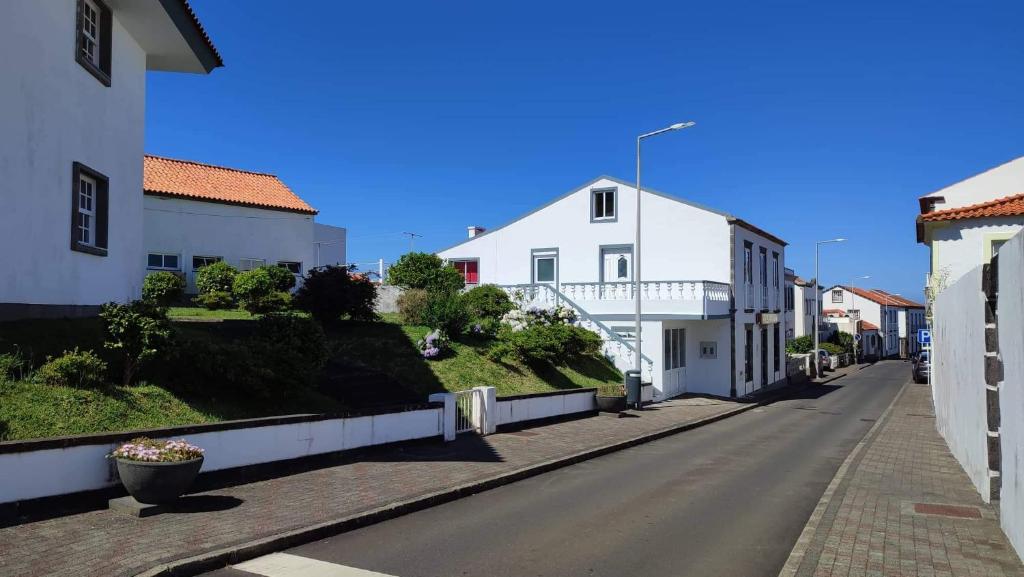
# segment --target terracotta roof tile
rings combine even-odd
[[[869,331],[875,331],[879,330],[879,327],[868,321],[861,321],[862,330]]]
[[[847,316],[846,312],[840,309],[824,309],[822,312],[823,315],[833,315],[841,317]]]
[[[316,210],[291,191],[280,179],[273,175],[229,168],[189,161],[146,155],[144,159],[144,193],[173,196],[202,201],[216,202],[312,214],[317,214]]]
[[[919,308],[926,308],[922,304],[891,294],[879,289],[864,289],[856,287],[841,285],[836,285],[842,288],[853,293],[857,296],[870,300],[878,304],[896,307]]]
[[[924,214],[919,217],[921,221],[928,222],[1007,216],[1024,216],[1024,193],[971,205],[942,210]]]

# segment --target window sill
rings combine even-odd
[[[608,223],[617,222],[617,217],[606,217],[596,218],[592,217],[590,221],[592,223]]]
[[[108,255],[107,249],[75,242],[73,242],[71,246],[71,250],[88,254],[105,257]]]
[[[106,87],[111,87],[111,80],[110,75],[97,67],[91,62],[79,54],[80,55],[76,55],[76,61]]]

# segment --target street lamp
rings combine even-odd
[[[635,368],[638,378],[642,378],[641,299],[641,205],[642,192],[641,183],[641,144],[643,139],[651,137],[667,132],[679,130],[694,126],[695,122],[689,121],[674,124],[668,127],[638,136],[636,143],[636,192],[636,221],[634,251],[634,287],[635,309]],[[637,403],[638,407],[640,402],[638,397]]]
[[[813,351],[815,367],[815,377],[819,376],[821,372],[819,348],[820,345],[819,340],[820,306],[819,301],[820,297],[819,282],[820,284],[819,269],[819,247],[823,244],[845,242],[846,238],[837,238],[829,240],[815,241],[815,268],[814,289],[815,297],[814,320],[814,349]]]

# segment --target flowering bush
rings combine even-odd
[[[204,450],[188,443],[184,439],[176,440],[156,440],[140,437],[122,444],[111,453],[109,457],[136,461],[157,462],[179,462],[193,460],[203,456]]]
[[[518,331],[535,326],[572,325],[577,321],[577,315],[573,309],[559,305],[551,308],[532,306],[526,309],[518,308],[511,310],[502,317],[502,322],[514,331]]]
[[[440,330],[434,330],[418,341],[417,346],[422,355],[425,359],[435,359],[439,358],[450,349],[450,341],[446,335]]]

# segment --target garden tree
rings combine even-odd
[[[232,293],[237,302],[247,311],[254,314],[259,314],[284,310],[290,302],[290,294],[278,289],[282,285],[279,279],[275,279],[270,269],[275,267],[261,267],[239,273],[234,279]],[[292,275],[285,270],[286,274]]]
[[[456,292],[438,291],[428,293],[427,303],[422,313],[422,323],[432,329],[438,329],[451,338],[455,338],[464,333],[471,318],[470,314],[461,295]]]
[[[167,271],[159,271],[147,275],[144,280],[142,291],[143,299],[161,307],[168,307],[183,295],[185,287],[185,280],[178,275]]]
[[[301,286],[294,296],[293,303],[296,308],[309,312],[311,316],[323,325],[328,325],[338,322],[343,315],[354,320],[376,320],[374,308],[376,297],[376,287],[366,275],[354,273],[355,267],[337,266],[327,266],[310,270]]]
[[[845,352],[852,353],[854,348],[854,339],[851,334],[838,331],[829,337],[829,342],[838,346]]]
[[[387,274],[387,284],[407,288],[424,289],[432,291],[444,291],[451,292],[461,290],[464,286],[464,280],[461,275],[454,267],[446,266],[440,257],[429,253],[411,252],[400,257],[399,261],[390,267]]]
[[[199,295],[195,298],[196,303],[211,310],[233,307],[232,294],[235,276],[239,273],[236,269],[222,260],[202,267],[196,271],[195,280]]]
[[[267,265],[269,266],[259,267],[267,272],[272,280],[276,291],[283,292],[287,292],[294,288],[296,284],[295,275],[285,267],[277,265]]]
[[[813,336],[809,335],[805,335],[788,342],[786,345],[786,351],[791,354],[801,354],[810,353],[814,347],[814,343]]]
[[[165,310],[144,301],[134,301],[128,304],[108,303],[102,306],[100,316],[104,324],[105,338],[104,347],[119,354],[122,365],[122,385],[126,386],[130,385],[141,366],[159,355],[162,347],[170,342],[171,332]]]

